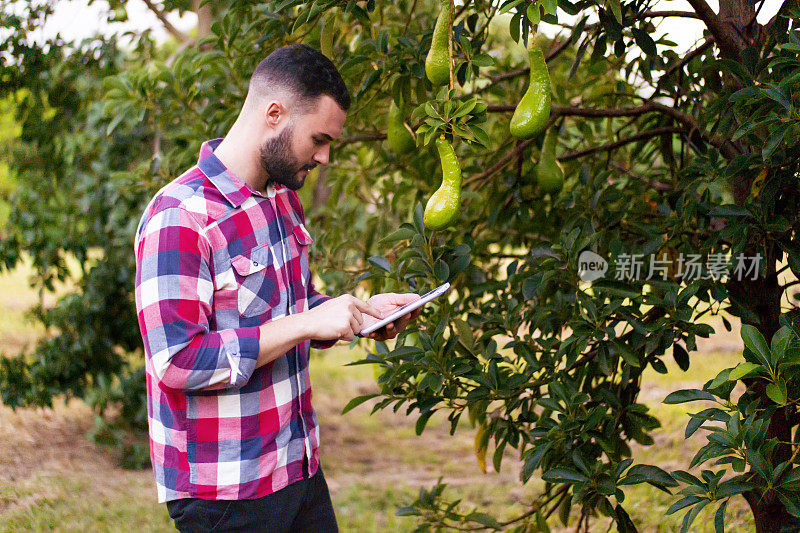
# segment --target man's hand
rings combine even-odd
[[[367,303],[380,311],[386,317],[401,307],[420,298],[419,295],[411,293],[400,294],[392,293],[385,293],[376,295],[369,299]],[[395,337],[406,328],[410,321],[417,318],[421,312],[421,308],[419,308],[401,317],[394,322],[387,325],[369,334],[365,335],[365,337],[380,341],[384,341]],[[376,320],[366,316],[362,328],[365,328],[376,321]]]
[[[374,321],[382,318],[381,312],[374,306],[351,295],[347,294],[329,300],[310,310],[300,315],[305,315],[308,335],[311,340],[330,340],[335,339],[352,341],[365,325],[365,316]]]

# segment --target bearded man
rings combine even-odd
[[[314,166],[328,164],[330,144],[340,136],[351,101],[346,86],[332,62],[313,48],[299,44],[278,49],[265,58],[253,72],[240,114],[224,138],[203,142],[197,164],[160,190],[147,205],[136,234],[136,305],[145,351],[150,448],[159,504],[164,502],[179,531],[223,531],[318,532],[337,531],[336,519],[319,460],[319,430],[312,404],[308,368],[310,347],[325,348],[340,340],[352,340],[364,327],[419,297],[413,294],[379,294],[365,302],[349,294],[333,298],[320,294],[311,282],[307,250],[312,241],[297,192]],[[385,341],[403,330],[418,311],[367,336]]]

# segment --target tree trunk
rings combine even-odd
[[[776,265],[780,252],[773,246],[766,251],[764,275],[759,275],[756,279],[730,280],[726,286],[730,294],[736,296],[748,305],[758,316],[758,323],[752,325],[758,328],[768,342],[780,327],[779,320],[781,309],[780,302],[783,291],[776,273]],[[715,31],[725,36],[720,48],[723,57],[741,62],[741,53],[745,46],[761,43],[761,26],[755,22],[755,9],[751,0],[721,0],[719,13],[715,22],[718,26]],[[753,513],[757,533],[779,533],[783,525],[790,523],[791,517],[775,494],[758,490],[743,494]],[[793,411],[785,408],[777,410],[771,419],[765,440],[775,438],[784,443],[790,443]],[[738,177],[733,184],[734,202],[743,206],[750,194],[752,176],[745,174]],[[772,464],[776,465],[791,458],[791,445],[779,444],[773,453]],[[748,389],[753,390],[761,397],[766,397],[763,384],[747,383]],[[745,256],[754,256],[757,249],[756,243],[750,243],[744,250]],[[742,325],[749,322],[743,318]]]
[[[210,4],[201,5],[202,0],[193,0],[193,9],[198,17],[197,31],[198,33],[197,37],[200,39],[210,34],[212,19],[212,14]]]
[[[325,205],[330,195],[331,190],[327,180],[328,176],[328,167],[320,167],[316,182],[314,185],[314,189],[312,210],[316,211],[319,208]]]

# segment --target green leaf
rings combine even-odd
[[[577,71],[578,67],[582,60],[586,50],[591,40],[589,37],[586,37],[579,46],[575,56],[575,58],[571,67],[567,79],[571,80]]]
[[[688,389],[676,391],[670,394],[664,399],[663,403],[668,404],[678,404],[692,401],[707,400],[715,401],[715,397],[708,392],[696,389]]]
[[[673,357],[681,370],[686,371],[689,369],[690,363],[689,355],[687,351],[681,345],[677,343],[673,345]]]
[[[380,241],[387,243],[395,242],[412,238],[416,234],[412,229],[405,227],[401,227],[385,237]]]
[[[106,135],[110,135],[122,121],[126,116],[124,112],[118,112],[117,113],[108,125],[106,129]]]
[[[638,533],[635,525],[628,514],[624,509],[621,504],[617,504],[615,508],[615,515],[618,533]]]
[[[545,13],[552,15],[556,15],[557,13],[558,4],[559,4],[558,0],[541,0],[541,4],[544,9]]]
[[[425,236],[423,216],[424,218],[424,209],[421,202],[418,202],[415,207],[413,216],[414,224],[419,234]]]
[[[621,10],[621,4],[620,0],[608,0],[608,5],[612,12],[617,22],[621,25],[623,24]]]
[[[796,467],[783,476],[781,482],[779,486],[787,490],[798,492],[800,492],[800,467]]]
[[[462,104],[461,104],[454,114],[453,113],[452,118],[458,118],[468,114],[474,109],[477,103],[477,99],[472,99]]]
[[[730,381],[730,374],[732,370],[731,368],[721,370],[718,375],[706,386],[704,386],[704,390],[712,390]]]
[[[765,370],[765,366],[749,362],[743,362],[736,366],[730,373],[728,379],[730,381],[737,381],[750,374],[760,369]]]
[[[359,396],[350,400],[347,405],[343,409],[341,414],[344,414],[356,407],[369,400],[379,395],[377,394],[369,394],[367,395]]]
[[[790,327],[786,326],[782,326],[773,336],[771,343],[771,350],[772,354],[771,361],[775,367],[786,353],[786,350],[794,337],[794,334]]]
[[[468,349],[472,350],[474,346],[474,339],[472,329],[467,322],[459,318],[456,318],[452,321],[455,326],[460,340]]]
[[[377,267],[387,272],[391,272],[391,268],[390,264],[388,260],[382,257],[378,256],[373,256],[368,258],[368,262]]]
[[[442,118],[438,112],[433,106],[430,102],[426,102],[424,106],[424,109],[428,116],[435,119],[442,120]]]
[[[746,347],[750,349],[760,360],[762,364],[770,368],[770,351],[765,339],[759,330],[753,326],[748,324],[743,324],[741,330],[741,336]]]
[[[535,2],[528,5],[526,13],[527,17],[531,24],[535,25],[540,23],[540,11],[538,3]]]
[[[536,526],[539,533],[551,533],[551,530],[545,518],[538,509],[535,514]]]
[[[439,281],[444,282],[448,280],[450,271],[447,263],[443,259],[438,259],[434,266],[434,271],[435,275]]]
[[[766,160],[770,158],[784,138],[789,129],[788,125],[784,124],[784,125],[779,126],[777,131],[772,133],[762,148],[762,158]]]
[[[485,147],[488,148],[490,147],[490,138],[487,132],[481,127],[477,125],[470,125],[470,129],[478,142]]]
[[[687,533],[691,525],[694,521],[702,509],[710,503],[710,500],[704,499],[698,503],[685,515],[683,520],[681,529],[681,533]]]
[[[750,211],[745,207],[732,204],[722,204],[716,205],[711,209],[711,215],[716,216],[729,218],[736,217],[746,217],[751,215]]]
[[[551,482],[584,482],[588,479],[585,475],[573,470],[565,468],[556,468],[545,472],[542,476],[543,480]]]
[[[421,435],[429,419],[435,411],[435,408],[421,414],[417,421],[415,425],[415,429],[416,435]]]
[[[641,366],[641,362],[634,352],[623,342],[613,339],[612,343],[614,347],[625,362],[629,365],[633,367],[638,368]]]
[[[687,425],[685,432],[685,438],[688,439],[701,427],[703,423],[712,420],[718,420],[722,416],[726,416],[720,408],[709,408],[692,415]]]
[[[703,498],[694,495],[690,495],[683,498],[672,504],[667,510],[665,514],[668,515],[672,514],[677,511],[684,508],[695,504],[703,500]]]
[[[497,13],[497,15],[501,15],[508,12],[522,2],[522,0],[510,0],[502,6],[500,10]]]
[[[464,520],[470,522],[476,522],[486,527],[496,530],[501,530],[502,528],[498,521],[493,517],[487,514],[475,511],[473,511],[464,517]]]
[[[512,17],[509,23],[509,32],[512,39],[517,43],[519,43],[520,37],[520,33],[521,15],[518,13]]]
[[[525,279],[523,283],[522,289],[523,297],[527,300],[531,300],[533,297],[541,282],[542,276],[543,275],[539,274]]]
[[[630,29],[636,43],[642,50],[646,54],[650,56],[655,56],[658,54],[656,44],[648,33],[644,30],[635,27]]]
[[[717,488],[716,495],[718,499],[726,498],[732,496],[743,493],[749,490],[752,490],[756,487],[751,483],[729,480],[720,484]]]
[[[792,103],[790,99],[785,96],[782,92],[775,88],[771,87],[764,87],[760,89],[762,93],[771,99],[780,104],[788,111],[791,111],[792,107]]]
[[[767,385],[765,391],[768,397],[773,401],[779,405],[785,405],[787,401],[787,396],[786,383],[782,379],[778,379],[777,383],[771,383]]]
[[[619,481],[619,485],[624,485],[639,484],[645,482],[653,483],[657,485],[661,485],[667,487],[673,487],[678,485],[671,475],[657,466],[638,464],[630,468],[623,479]]]

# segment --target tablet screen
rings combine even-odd
[[[388,316],[362,330],[359,335],[363,336],[377,330],[386,325],[411,312],[444,293],[450,286],[449,282],[444,284],[420,297],[419,299],[407,304]]]

